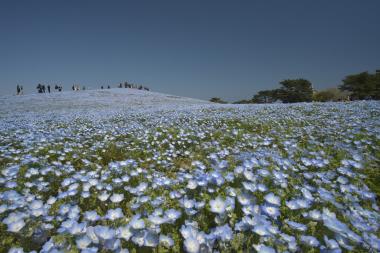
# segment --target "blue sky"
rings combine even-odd
[[[350,0],[332,1],[299,1],[196,1],[78,1],[12,1],[2,0],[0,6],[0,94],[14,94],[16,84],[22,84],[27,92],[34,92],[37,83],[62,84],[67,91],[74,82],[94,88],[127,80],[132,82],[145,84],[156,91],[204,99],[216,96],[231,101],[251,97],[259,90],[277,88],[281,80],[288,78],[305,78],[310,80],[317,89],[338,85],[345,75],[368,70],[380,69],[380,14],[380,1],[375,0],[359,1]]]

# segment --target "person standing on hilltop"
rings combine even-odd
[[[23,86],[20,86],[20,95],[23,95]]]
[[[19,95],[21,91],[20,88],[19,84],[18,86],[17,84],[17,91],[16,95]]]
[[[50,85],[47,86],[48,92],[49,94],[50,92],[50,87],[51,89]]]

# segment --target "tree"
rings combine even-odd
[[[216,97],[211,98],[209,101],[214,103],[218,103],[224,104],[228,103],[222,100],[223,99]]]
[[[343,101],[347,99],[349,97],[350,93],[351,92],[346,91],[342,91],[337,88],[330,88],[317,92],[316,91],[313,95],[313,100],[316,101],[320,102],[337,101]]]
[[[287,79],[280,82],[282,86],[278,91],[277,89],[277,97],[283,101],[284,103],[305,102],[310,102],[312,101],[313,91],[311,82],[305,79]]]
[[[233,102],[233,104],[252,104],[253,101],[252,100],[248,100],[245,99],[241,100]]]
[[[342,80],[343,84],[338,87],[343,91],[347,91],[351,92],[351,99],[355,100],[372,99],[380,99],[380,72],[377,70],[375,74],[371,74],[367,72],[362,72],[358,74],[348,75]]]
[[[272,103],[278,100],[279,100],[279,95],[278,97],[279,90],[277,89],[273,90],[266,90],[260,91],[255,95],[253,96],[252,101],[254,103]]]

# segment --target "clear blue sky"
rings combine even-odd
[[[37,83],[61,83],[67,91],[74,82],[94,88],[126,80],[147,85],[156,91],[205,99],[215,96],[231,101],[250,97],[259,90],[276,88],[280,79],[306,77],[319,89],[337,85],[345,75],[368,70],[380,69],[380,1],[334,0],[260,1],[209,1],[203,0],[177,1],[95,1],[65,0],[59,1],[1,0],[0,8],[0,94],[14,94],[16,84],[21,84],[29,92],[34,91]]]

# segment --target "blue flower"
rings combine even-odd
[[[226,202],[220,197],[215,198],[217,199],[212,200],[211,199],[209,203],[210,205],[211,211],[218,214],[224,214],[226,210],[227,204],[226,206]]]

